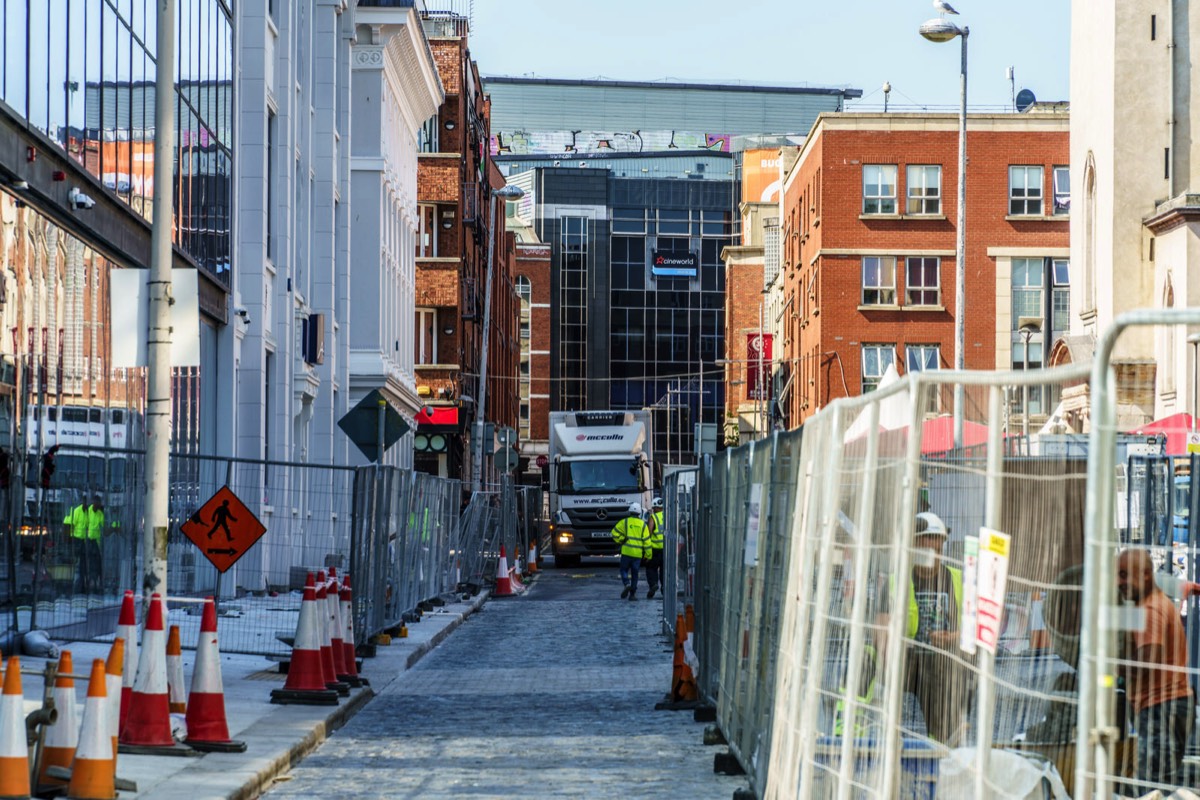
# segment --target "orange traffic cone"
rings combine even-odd
[[[0,697],[0,798],[28,798],[30,794],[30,779],[23,705],[23,692],[21,684],[19,660],[17,656],[10,656],[4,676],[3,693]]]
[[[352,593],[349,575],[341,584],[339,617],[343,627],[343,657],[347,670],[346,681],[357,686],[368,685],[367,680],[359,675],[357,670],[354,631],[352,611]]]
[[[329,585],[326,592],[326,602],[330,627],[331,652],[336,680],[345,682],[342,676],[346,675],[346,668],[344,662],[344,656],[343,627],[340,621],[340,587],[336,576],[331,570]]]
[[[531,540],[529,549],[528,568],[528,574],[534,574],[538,573],[538,552],[536,540]]]
[[[499,597],[512,596],[516,594],[514,590],[510,573],[507,562],[505,548],[502,546],[500,550],[500,554],[492,597]]]
[[[279,704],[297,704],[338,705],[338,693],[326,688],[323,670],[316,593],[313,574],[309,573],[306,581],[293,648],[285,685],[282,689],[276,689],[271,691],[271,702]]]
[[[185,743],[199,750],[229,752],[245,752],[246,742],[230,740],[227,724],[217,634],[217,616],[214,598],[208,597],[205,602],[186,717],[188,734]]]
[[[107,679],[105,662],[95,658],[92,666],[87,697],[84,707],[78,745],[73,763],[67,796],[73,800],[111,800],[116,797],[115,784],[116,763],[107,719],[110,707],[106,690]]]
[[[120,731],[120,717],[122,697],[123,669],[125,658],[125,640],[118,636],[114,641],[106,661],[106,687],[108,708],[107,725],[112,741],[112,747],[115,759],[118,748],[118,739]]]
[[[327,688],[337,691],[339,695],[345,696],[349,695],[349,685],[338,680],[332,652],[331,620],[329,616],[328,599],[328,583],[323,570],[317,573],[315,598],[318,617],[318,632],[321,638],[321,653],[323,674]]]
[[[699,695],[697,686],[691,668],[687,663],[685,657],[685,643],[688,635],[684,614],[678,614],[676,622],[671,693],[671,701],[676,702],[697,699]]]
[[[122,670],[123,677],[120,701],[120,713],[118,723],[118,729],[122,728],[128,716],[128,709],[132,694],[138,663],[138,638],[135,596],[133,591],[126,589],[121,607],[116,636],[123,639],[125,643]]]
[[[166,652],[166,665],[170,713],[185,713],[187,709],[187,698],[183,675],[182,654],[179,625],[171,625],[169,631]]]
[[[126,719],[119,736],[119,744],[154,748],[173,747],[175,743],[171,734],[166,659],[166,635],[162,597],[157,593],[152,593],[147,615],[137,672]]]
[[[59,660],[52,696],[57,715],[56,721],[45,729],[40,769],[35,784],[39,786],[49,785],[54,786],[63,785],[64,780],[51,777],[47,774],[49,766],[70,769],[78,741],[79,712],[77,706],[74,679],[70,676],[73,671],[72,656],[70,650],[63,650]]]

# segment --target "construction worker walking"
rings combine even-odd
[[[652,511],[649,523],[649,543],[648,556],[645,562],[646,577],[648,586],[647,599],[652,599],[659,588],[662,575],[664,552],[664,527],[665,519],[663,498],[654,498],[652,505]]]
[[[623,599],[635,600],[639,566],[644,557],[648,554],[650,533],[649,526],[642,518],[643,510],[639,503],[632,503],[629,508],[629,515],[617,523],[612,530],[612,537],[620,547],[620,560],[619,571],[624,588],[621,595]]]
[[[78,569],[77,579],[80,592],[102,591],[102,570],[101,543],[105,521],[102,498],[98,494],[93,497],[90,505],[85,502],[81,503],[70,511],[63,521],[71,538]]]

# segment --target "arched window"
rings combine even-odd
[[[1163,350],[1160,355],[1159,362],[1162,366],[1161,392],[1169,394],[1176,391],[1177,332],[1180,326],[1173,325],[1159,326]],[[1174,308],[1174,292],[1171,274],[1168,270],[1163,292],[1163,308]]]

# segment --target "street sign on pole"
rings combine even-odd
[[[503,472],[509,472],[516,468],[519,460],[518,453],[510,447],[501,447],[495,451],[493,455],[496,468]]]
[[[338,421],[338,425],[361,451],[368,460],[373,462],[379,460],[379,442],[382,437],[384,453],[411,429],[378,389],[372,390],[353,408]],[[381,438],[379,421],[381,407],[383,411],[383,429]]]
[[[201,552],[220,573],[224,573],[238,561],[266,532],[266,528],[226,485],[221,489],[179,527],[182,533],[199,548]]]

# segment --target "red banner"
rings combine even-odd
[[[762,399],[768,395],[771,369],[772,369],[772,334],[761,334],[756,332],[747,334],[746,381],[748,396],[752,399]],[[762,388],[760,393],[760,384]]]

